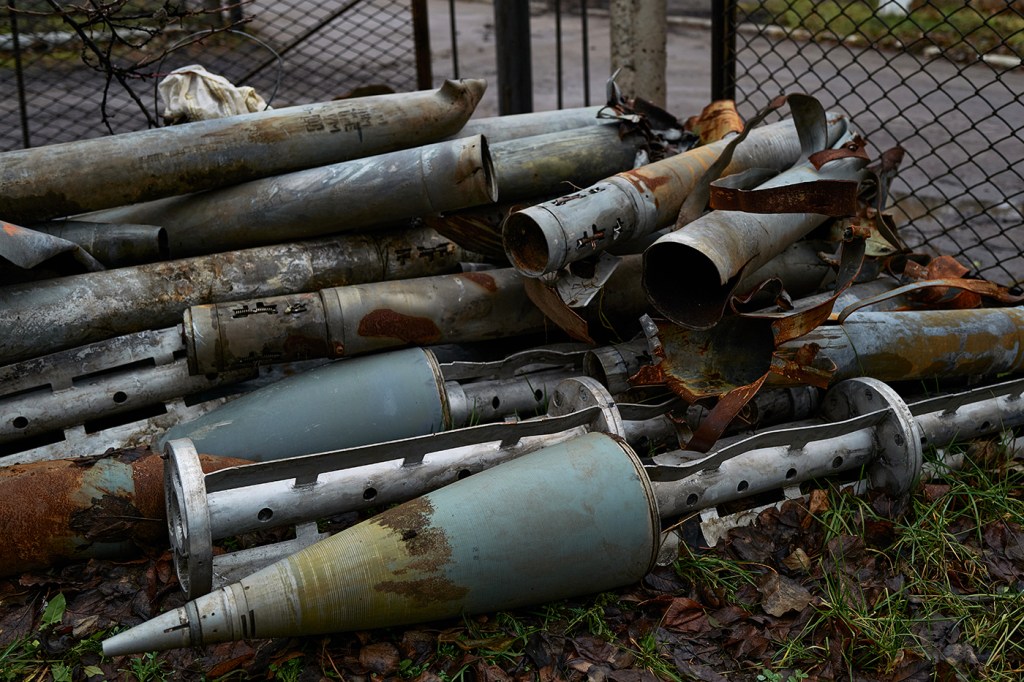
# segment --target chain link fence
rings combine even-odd
[[[0,151],[144,129],[161,124],[161,104],[156,95],[156,84],[169,70],[197,63],[237,84],[252,86],[274,107],[327,100],[350,95],[432,88],[424,0],[349,0],[337,3],[319,3],[308,0],[246,0],[223,5],[217,0],[137,0],[104,4],[67,3],[62,0],[4,0],[0,8],[0,89],[7,95],[0,99]]]
[[[795,0],[764,0],[736,4],[735,97],[743,115],[749,116],[781,92],[803,91],[816,96],[827,106],[847,111],[876,154],[897,145],[907,152],[893,186],[896,219],[911,248],[955,256],[983,277],[1005,284],[1024,282],[1024,67],[1024,3],[1016,1],[881,0],[881,10],[875,3]],[[847,93],[838,99],[832,91]]]
[[[907,153],[893,187],[896,216],[911,247],[959,256],[987,278],[1006,283],[1024,281],[1024,229],[1024,69],[1019,65],[1024,46],[1024,3],[1019,0],[881,0],[895,6],[905,2],[909,13],[879,11],[876,2],[821,0],[719,0],[712,4],[735,12],[734,68],[727,69],[741,113],[748,117],[781,92],[804,91],[850,114],[877,154],[899,144]],[[0,87],[8,96],[0,99],[0,151],[159,126],[162,105],[156,97],[156,82],[172,69],[196,62],[238,84],[251,85],[276,107],[357,94],[431,88],[430,43],[424,0],[348,0],[337,3],[255,0],[223,5],[214,0],[138,0],[100,5],[61,4],[62,0],[4,0],[0,10]]]

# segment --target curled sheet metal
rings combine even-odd
[[[707,144],[721,140],[731,135],[741,133],[745,127],[742,119],[739,115],[734,100],[717,100],[705,106],[700,115],[692,117],[686,121],[685,129],[699,136],[700,144]]]
[[[11,265],[22,270],[29,270],[46,263],[63,254],[67,255],[73,264],[75,271],[101,271],[105,269],[104,265],[78,244],[73,241],[40,231],[23,227],[0,220],[0,257]]]
[[[169,259],[167,234],[163,228],[155,225],[105,224],[91,222],[67,220],[34,224],[31,229],[73,242],[79,245],[107,267],[121,267]]]
[[[783,362],[774,352],[781,344],[800,338],[827,320],[838,297],[852,285],[863,263],[865,244],[862,236],[851,234],[850,241],[843,244],[839,270],[832,295],[822,300],[814,299],[797,310],[775,313],[745,314],[725,317],[709,329],[686,329],[670,323],[657,323],[649,318],[644,321],[645,331],[658,363],[641,369],[633,380],[639,384],[665,384],[689,403],[707,399],[718,400],[687,446],[700,452],[709,449],[741,410],[757,393],[772,373],[777,373],[799,382],[821,387],[827,386],[831,377],[828,370],[810,366],[817,349],[813,345],[801,346],[801,352]]]
[[[526,279],[524,283],[528,295],[550,320],[575,340],[590,344],[597,338],[603,341],[610,331],[616,332],[619,338],[627,338],[641,331],[632,324],[640,315],[653,312],[641,288],[642,257],[637,254],[615,257],[602,252],[597,260],[579,261],[553,275]],[[776,282],[780,290],[799,296],[816,291],[832,277],[832,267],[819,257],[818,250],[824,242],[797,242],[740,282],[736,290],[750,295],[751,300],[767,306],[774,298],[756,287],[766,281]]]
[[[28,224],[43,220],[231,185],[259,178],[425,144],[456,133],[473,112],[487,86],[483,80],[449,81],[436,90],[318,103],[9,152],[0,154],[0,213],[5,219]]]
[[[634,378],[634,383],[664,384],[690,402],[718,399],[711,416],[697,431],[688,449],[707,451],[741,408],[764,386],[816,385],[822,388],[842,379],[867,375],[885,381],[968,376],[991,377],[1024,369],[1024,309],[1018,307],[939,311],[855,312],[840,325],[824,324],[789,340],[777,342],[765,320],[740,316],[728,317],[709,331],[688,331],[672,325],[651,326],[661,363],[644,368]]]
[[[649,310],[640,289],[638,273],[641,263],[639,254],[619,258],[610,274],[604,274],[604,281],[598,286],[590,286],[587,281],[597,273],[587,272],[590,278],[572,277],[578,289],[575,295],[586,299],[585,306],[572,306],[565,299],[572,301],[572,291],[560,291],[559,286],[565,284],[565,278],[523,278],[523,285],[529,298],[546,317],[574,340],[592,345],[610,338],[629,338],[639,331],[635,321]]]
[[[723,140],[616,175],[592,186],[512,214],[503,229],[504,243],[509,259],[518,270],[527,276],[536,277],[559,270],[570,263],[589,257],[616,244],[654,232],[675,223],[684,200],[700,181],[706,169],[713,164],[729,143]],[[737,146],[728,171],[733,172],[755,167],[786,169],[801,157],[796,125],[791,119],[752,130],[743,142]],[[827,143],[832,144],[847,127],[845,115],[829,114],[827,121]]]
[[[347,284],[417,277],[456,271],[463,256],[462,250],[430,229],[421,228],[368,235],[347,235],[109,270],[101,273],[87,273],[40,282],[0,287],[0,363],[15,362],[143,330],[167,328],[180,323],[182,311],[190,305],[213,303],[254,296],[271,296]]]
[[[419,216],[490,203],[497,199],[497,186],[489,148],[482,135],[422,146],[256,180],[225,188],[91,213],[83,218],[103,222],[156,224],[166,228],[171,256],[176,258],[199,255],[361,229],[388,226]]]
[[[658,239],[644,253],[643,286],[649,300],[660,313],[675,323],[691,329],[708,329],[720,319],[742,279],[833,215],[853,216],[858,212],[857,187],[865,160],[858,155],[833,160],[816,170],[809,158],[827,139],[826,114],[817,101],[807,97],[789,97],[801,139],[803,162],[761,184],[750,195],[742,192],[727,195],[730,205],[787,211],[783,213],[749,213],[736,210],[715,210]],[[854,140],[853,136],[846,132],[834,146],[840,149]]]

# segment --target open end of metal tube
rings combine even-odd
[[[527,276],[536,277],[552,270],[549,267],[550,254],[549,245],[543,228],[526,212],[520,211],[510,215],[503,228],[503,241],[507,256],[518,271]]]
[[[488,143],[485,136],[481,135],[479,139],[481,147],[482,170],[484,174],[483,184],[491,203],[498,201],[499,191],[497,176],[493,162],[493,157]]]
[[[161,260],[166,260],[170,259],[170,251],[169,240],[166,229],[161,227],[157,233],[158,255]]]
[[[643,256],[642,286],[651,304],[669,320],[685,328],[702,330],[711,328],[721,319],[728,299],[738,282],[740,274],[721,285],[719,271],[709,258],[698,250],[686,245],[672,242],[663,242],[649,247]]]
[[[608,386],[608,374],[603,361],[603,357],[598,355],[591,351],[584,356],[583,363],[583,370],[585,375],[593,378],[606,387]]]

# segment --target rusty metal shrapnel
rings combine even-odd
[[[599,276],[602,264],[590,269],[579,266],[592,265],[589,261],[571,266],[555,275],[523,280],[528,295],[550,320],[575,340],[595,345],[594,336],[609,336],[608,331],[613,331],[610,337],[629,338],[640,330],[637,320],[646,312],[653,312],[641,287],[642,258],[638,253],[615,257],[605,253],[600,260],[612,261],[610,273],[602,280]],[[815,292],[833,277],[832,268],[819,257],[818,250],[824,242],[801,241],[792,245],[742,281],[738,287],[739,291],[751,294],[751,300],[766,306],[774,301],[767,291],[752,291],[767,279],[777,279],[787,291],[799,295]],[[575,275],[577,271],[584,273],[588,276]]]
[[[216,188],[264,177],[425,144],[455,133],[466,123],[487,87],[484,80],[447,81],[436,90],[337,101],[293,107],[22,150],[0,153],[0,216],[7,220],[27,224],[47,219]]]
[[[192,307],[184,313],[184,333],[191,371],[197,373],[216,372],[224,368],[318,357],[338,358],[401,346],[467,342],[524,335],[543,330],[545,318],[526,296],[521,278],[512,268],[501,269],[325,289],[318,292]]]
[[[234,640],[332,632],[397,625],[539,603],[603,590],[637,581],[655,564],[660,534],[656,502],[650,484],[635,453],[619,439],[602,433],[590,433],[499,465],[391,509],[181,607],[106,640],[102,650],[109,656]]]
[[[105,267],[95,257],[75,242],[56,236],[0,220],[0,281],[21,281],[27,277],[38,278],[37,273],[28,273],[34,269],[41,269],[56,263],[58,267],[69,268],[71,272],[89,272],[102,271]]]
[[[157,224],[166,229],[171,257],[179,258],[374,227],[385,227],[423,215],[490,203],[498,199],[494,170],[487,143],[482,135],[410,148],[251,181],[234,186],[91,213],[83,218],[104,222]]]
[[[772,325],[787,318],[728,316],[708,331],[686,330],[670,323],[657,323],[648,319],[645,326],[656,363],[642,368],[633,378],[634,385],[663,384],[689,402],[710,398],[737,395],[751,397],[762,386],[797,386],[808,384],[824,387],[846,378],[866,376],[885,381],[964,377],[991,377],[1024,370],[1024,307],[959,310],[876,312],[856,311],[841,324],[824,324],[797,338],[777,344]]]
[[[771,190],[788,191],[787,197],[806,212],[758,213],[716,209],[661,237],[644,252],[643,287],[650,302],[669,320],[690,329],[708,329],[720,319],[741,280],[828,219],[828,215],[816,211],[827,210],[806,204],[808,188],[839,181],[839,185],[829,185],[826,194],[838,197],[841,193],[836,187],[844,187],[853,199],[848,216],[856,213],[856,188],[867,161],[859,156],[837,159],[817,168],[809,158],[823,149],[841,149],[853,140],[853,134],[847,131],[831,146],[826,146],[827,129],[824,111],[816,101],[807,97],[806,111],[793,107],[802,146],[800,163],[757,186],[757,193]]]
[[[457,271],[464,251],[430,229],[417,228],[370,235],[345,235],[297,243],[275,245],[201,257],[136,266],[0,288],[0,363],[15,362],[133,332],[170,327],[180,322],[182,311],[190,305],[222,302],[257,296],[272,296],[333,286],[418,277]]]
[[[141,547],[159,546],[166,543],[163,459],[159,454],[144,450],[126,450],[100,456],[17,464],[0,467],[0,524],[4,529],[4,551],[0,553],[0,578],[30,570],[44,569],[70,561],[97,558],[119,559],[136,555]],[[247,463],[243,460],[203,456],[197,465],[206,472]]]
[[[729,142],[723,140],[629,171],[623,172],[587,188],[512,214],[502,230],[508,260],[522,273],[533,278],[556,271],[572,262],[591,257],[615,244],[648,234],[674,223],[684,200]],[[799,158],[800,148],[796,127],[791,119],[756,129],[737,147],[727,173],[759,167],[781,170],[790,166]],[[828,145],[832,144],[849,127],[845,115],[828,114]]]

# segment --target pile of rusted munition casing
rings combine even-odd
[[[947,258],[908,250],[884,210],[872,156],[849,116],[792,94],[778,123],[685,127],[665,112],[649,120],[635,102],[488,119],[470,118],[486,84],[463,79],[430,91],[334,101],[0,154],[0,524],[7,530],[0,575],[93,558],[122,558],[153,546],[170,552],[188,604],[105,641],[108,656],[253,638],[381,627],[521,606],[629,585],[677,551],[671,527],[690,517],[711,544],[767,502],[799,497],[823,477],[906,496],[922,475],[925,449],[998,434],[1024,424],[1024,316],[1019,292],[968,276]],[[365,519],[334,536],[318,530],[318,522],[344,513]],[[221,545],[235,536],[264,531],[267,540],[234,552]],[[921,400],[920,379],[938,388]]]

